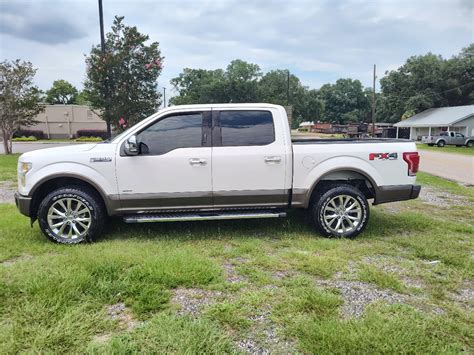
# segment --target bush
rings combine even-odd
[[[108,138],[107,133],[107,131],[99,130],[78,130],[77,132],[77,136],[78,138],[85,137],[99,137],[103,139],[104,140]]]
[[[83,136],[74,140],[77,142],[100,142],[104,140],[100,137],[89,137]]]
[[[45,136],[43,131],[39,130],[27,130],[21,129],[23,130],[19,130],[14,133],[13,138],[30,137],[34,137],[38,140],[40,139],[44,139]]]
[[[27,137],[23,136],[21,137],[17,137],[12,139],[12,141],[17,141],[21,142],[26,141],[35,141],[39,140],[34,136],[31,136]]]

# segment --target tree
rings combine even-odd
[[[78,95],[78,91],[72,84],[65,80],[60,79],[53,82],[52,86],[46,93],[46,101],[51,104],[74,104],[76,100]]]
[[[170,81],[179,94],[171,98],[169,102],[172,105],[194,104],[205,103],[218,103],[229,102],[228,98],[225,91],[225,82],[224,71],[220,69],[214,70],[195,69],[185,68],[182,73],[180,73],[178,77],[174,78]]]
[[[178,92],[178,95],[170,99],[170,104],[174,105],[181,104],[215,103],[225,103],[232,102],[236,103],[249,102],[259,102],[258,89],[258,81],[261,76],[260,69],[258,65],[250,63],[237,59],[232,61],[227,67],[225,71],[221,69],[214,70],[196,69],[185,68],[181,74],[177,77],[172,79],[171,83]]]
[[[161,103],[161,95],[157,89],[157,80],[162,70],[162,58],[158,42],[146,43],[149,39],[149,35],[141,34],[136,27],[125,26],[123,22],[124,17],[116,16],[113,23],[112,31],[106,34],[106,51],[104,55],[99,45],[92,48],[90,55],[86,57],[87,75],[84,85],[88,100],[93,108],[100,110],[100,114],[107,124],[107,131],[110,136],[112,123],[116,128],[121,117],[125,118],[129,126],[143,119],[156,111]]]
[[[23,62],[18,59],[11,62],[7,61],[0,62],[0,127],[3,140],[4,150],[6,154],[12,154],[12,137],[15,132],[21,125],[28,126],[36,123],[35,116],[45,108],[41,103],[40,89],[33,85],[33,80],[36,70],[30,62]]]
[[[239,59],[231,61],[224,74],[225,80],[225,91],[228,102],[240,103],[257,102],[259,101],[258,92],[258,81],[262,75],[259,66],[256,64],[249,63]]]
[[[474,58],[472,54],[474,50],[474,43],[467,47],[463,49],[459,55],[447,60],[438,55],[430,53],[420,56],[410,57],[403,66],[386,74],[380,81],[382,92],[382,96],[377,108],[377,121],[394,122],[433,107],[438,107],[474,104]]]
[[[346,123],[351,122],[363,122],[367,120],[370,114],[370,102],[368,92],[364,90],[362,84],[359,80],[345,79],[338,79],[335,84],[324,84],[319,91],[319,97],[324,103],[324,115],[323,120],[326,122]]]

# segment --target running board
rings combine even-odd
[[[286,212],[267,210],[255,210],[251,211],[231,211],[209,212],[183,213],[171,213],[149,214],[141,214],[127,215],[122,218],[127,223],[165,222],[186,221],[218,220],[240,219],[259,218],[273,218],[286,217]]]

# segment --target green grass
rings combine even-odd
[[[460,147],[452,146],[439,147],[435,146],[429,146],[426,144],[417,143],[417,148],[420,150],[433,151],[437,152],[446,153],[460,154],[465,155],[474,156],[474,147],[468,147],[464,146]]]
[[[127,225],[116,219],[110,221],[102,238],[97,243],[72,246],[55,245],[43,237],[36,223],[31,229],[28,219],[20,215],[13,204],[0,204],[0,353],[36,352],[49,353],[136,353],[140,352],[175,353],[239,353],[238,343],[247,338],[273,352],[338,353],[435,353],[474,352],[472,305],[455,300],[454,294],[474,283],[474,209],[470,206],[437,207],[414,199],[395,205],[397,209],[391,210],[382,205],[371,208],[371,217],[367,230],[355,240],[321,238],[308,224],[303,211],[292,211],[288,219],[225,221],[136,225]],[[362,282],[387,292],[401,293],[407,300],[405,304],[386,305],[383,301],[369,305],[361,318],[345,318],[340,314],[345,304],[344,294],[335,286],[321,286],[335,279]],[[218,294],[195,315],[179,315],[172,301],[174,292],[177,288],[198,289]],[[421,172],[418,181],[423,185],[472,198],[472,189]],[[108,306],[123,303],[136,327],[128,329],[120,319],[112,319],[107,312]],[[16,156],[0,156],[1,179],[14,179],[16,167]],[[418,280],[422,286],[416,291],[404,282],[407,277]],[[277,346],[269,338],[269,330],[282,341]],[[229,271],[239,278],[237,283],[227,279]],[[393,267],[387,272],[383,267],[387,263]]]
[[[12,154],[10,155],[0,155],[0,182],[5,181],[16,181],[17,173],[17,163],[19,155],[20,154]]]

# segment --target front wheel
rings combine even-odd
[[[315,196],[310,212],[314,223],[320,233],[329,237],[341,237],[352,238],[356,236],[364,230],[368,222],[369,216],[369,206],[366,198],[360,190],[350,185],[334,185],[329,187],[322,191],[322,194]]]
[[[41,203],[38,210],[38,218],[40,227],[43,233],[52,241],[63,244],[76,244],[82,242],[90,242],[96,239],[101,233],[104,223],[105,216],[103,207],[100,201],[94,192],[82,187],[69,187],[57,189],[46,196]]]
[[[437,145],[439,147],[444,147],[445,145],[445,141],[442,140],[438,142]]]
[[[469,141],[466,143],[466,147],[472,147],[474,143],[473,141]]]

